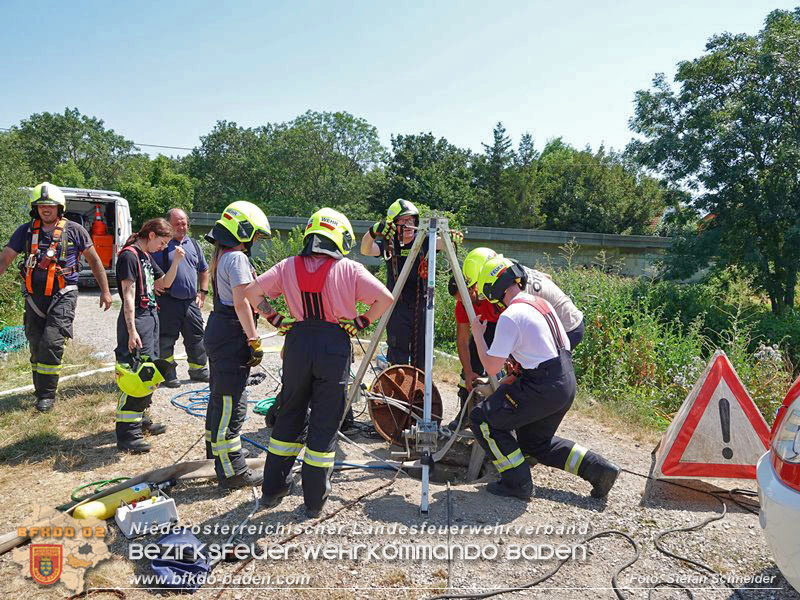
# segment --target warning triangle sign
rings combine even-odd
[[[654,476],[658,478],[688,478],[697,477],[720,478],[755,478],[757,461],[769,447],[769,429],[761,414],[741,382],[724,351],[717,350],[684,402],[656,448]]]

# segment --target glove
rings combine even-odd
[[[277,329],[278,329],[278,335],[283,336],[287,334],[291,328],[297,321],[293,318],[284,316],[277,312],[267,318],[267,321]]]
[[[257,339],[248,340],[248,347],[250,354],[250,359],[244,364],[248,367],[253,367],[258,366],[261,362],[263,358],[264,353],[261,347],[261,341],[258,337]]]
[[[449,232],[451,239],[454,244],[458,244],[462,243],[464,239],[464,235],[461,231],[457,230],[450,230]]]
[[[395,226],[393,221],[382,220],[375,223],[370,227],[369,231],[373,238],[380,236],[384,237],[389,238],[393,236],[395,232]]]
[[[352,337],[356,336],[361,331],[370,325],[370,320],[364,316],[361,315],[352,320],[346,319],[339,319],[340,326]]]

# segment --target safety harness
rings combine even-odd
[[[530,306],[537,310],[545,318],[557,348],[560,351],[566,347],[560,332],[557,318],[550,304],[541,298],[533,298],[517,297],[509,304],[525,304]]]
[[[138,289],[140,290],[139,307],[145,309],[150,307],[149,297],[146,282],[141,264],[141,255],[139,250],[132,244],[122,248],[119,252],[118,257],[122,255],[122,253],[127,251],[131,252],[135,255],[138,272]]]
[[[55,292],[61,292],[66,288],[65,277],[77,271],[80,256],[76,256],[76,262],[74,266],[65,269],[67,244],[61,242],[67,229],[67,219],[61,217],[53,231],[50,246],[45,250],[39,250],[39,240],[42,224],[40,219],[34,219],[31,228],[31,234],[29,238],[28,256],[23,265],[23,276],[25,280],[25,288],[28,294],[33,294],[33,275],[34,269],[39,268],[47,271],[47,276],[44,295],[48,297],[52,296],[54,292],[54,282],[58,280],[58,288]]]
[[[323,264],[314,272],[310,272],[306,269],[303,257],[295,255],[294,260],[295,274],[298,286],[301,293],[303,304],[303,314],[304,320],[325,320],[325,312],[321,293],[327,276],[335,261],[335,258],[327,258]]]

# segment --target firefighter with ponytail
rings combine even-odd
[[[249,469],[242,451],[240,431],[247,412],[247,399],[243,396],[251,367],[259,365],[263,357],[260,338],[257,332],[254,312],[244,293],[255,274],[249,260],[253,242],[260,237],[269,237],[271,233],[268,218],[259,207],[247,201],[237,201],[227,206],[213,228],[205,237],[214,247],[210,270],[214,295],[213,310],[208,320],[203,340],[209,362],[210,395],[205,424],[207,458],[214,458],[219,485],[224,489],[230,489],[259,485],[262,479],[260,474]]]
[[[529,500],[533,490],[530,470],[523,455],[531,456],[543,464],[568,471],[592,483],[591,497],[600,498],[607,496],[619,473],[619,468],[582,445],[554,435],[575,397],[576,384],[570,351],[570,340],[556,312],[547,300],[522,292],[525,285],[525,271],[518,263],[497,254],[482,265],[476,290],[503,311],[498,319],[493,342],[488,350],[483,337],[486,325],[476,318],[472,325],[473,335],[482,364],[488,373],[497,373],[508,360],[513,367],[512,373],[503,380],[496,391],[470,412],[472,430],[480,444],[492,457],[501,477],[499,482],[490,483],[487,488],[490,493]]]
[[[18,226],[0,255],[0,276],[20,253],[24,253],[24,258],[20,263],[20,274],[22,278],[22,293],[25,299],[25,332],[29,345],[36,409],[42,412],[50,410],[54,405],[66,337],[72,337],[78,291],[79,265],[81,254],[85,257],[100,288],[100,306],[106,310],[110,308],[112,300],[108,285],[105,269],[88,233],[84,227],[65,218],[66,198],[61,189],[45,181],[33,188],[29,194],[30,222]]]
[[[152,435],[164,433],[166,426],[152,422],[143,414],[150,405],[153,393],[158,384],[172,377],[172,365],[159,359],[159,324],[154,283],[159,280],[166,288],[171,285],[184,254],[182,249],[178,249],[169,271],[165,274],[151,254],[164,250],[172,236],[172,227],[163,217],[147,220],[137,234],[131,235],[117,257],[116,274],[122,305],[117,322],[117,346],[115,350],[117,384],[121,391],[116,410],[116,436],[118,449],[133,453],[148,453],[151,447],[142,437],[145,430]]]
[[[336,435],[345,413],[347,384],[352,357],[350,338],[379,318],[392,302],[392,295],[363,265],[346,258],[354,243],[353,229],[347,218],[333,209],[323,208],[309,217],[304,234],[304,246],[299,255],[281,261],[259,277],[247,288],[247,298],[267,320],[285,334],[281,400],[272,431],[264,471],[262,507],[275,507],[292,489],[291,468],[303,448],[302,483],[306,510],[311,517],[320,513],[330,492],[330,478],[334,465]],[[268,299],[283,295],[291,315],[282,315],[270,306]],[[360,316],[357,311],[357,301],[369,305],[369,309]],[[308,431],[304,445],[301,440],[309,407]]]

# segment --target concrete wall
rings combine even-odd
[[[573,243],[577,246],[572,257],[572,265],[587,265],[601,263],[600,253],[605,253],[605,264],[618,268],[621,273],[633,276],[645,275],[653,272],[653,266],[671,242],[670,238],[650,236],[634,236],[575,232],[479,227],[467,227],[465,235],[464,246],[469,249],[480,246],[488,246],[529,266],[564,266],[567,260],[562,247]],[[190,222],[195,236],[207,232],[219,218],[218,214],[193,212],[190,216]],[[295,227],[304,227],[308,219],[293,217],[269,216],[271,228],[283,235]],[[357,244],[372,223],[371,221],[352,221]],[[350,257],[369,265],[377,264],[377,259],[361,256],[356,248]]]

